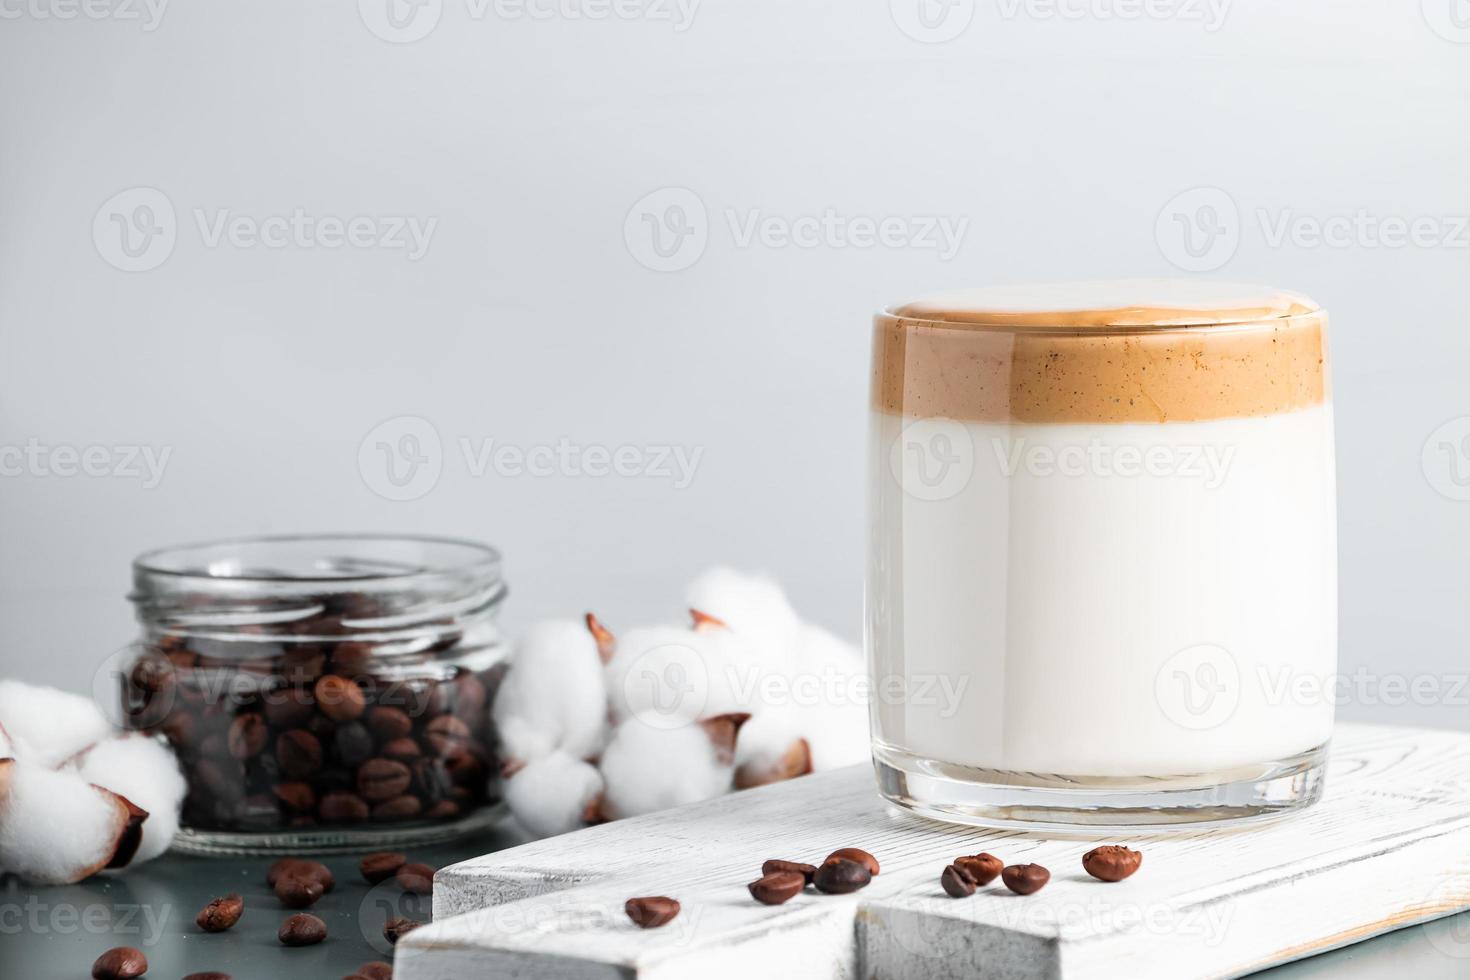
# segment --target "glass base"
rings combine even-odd
[[[921,758],[875,742],[874,759],[880,793],[892,803],[922,816],[945,822],[1009,830],[1087,833],[1097,832],[1146,834],[1267,821],[1308,807],[1322,796],[1327,744],[1281,760],[1221,772],[1159,777],[1080,777],[971,768]]]
[[[299,828],[260,832],[227,831],[181,828],[171,845],[174,852],[205,856],[218,856],[308,854],[328,854],[442,843],[485,831],[499,821],[506,811],[502,803],[487,806],[460,820],[400,827],[358,826]]]

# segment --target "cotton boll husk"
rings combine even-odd
[[[603,755],[600,768],[605,785],[602,811],[610,818],[621,819],[680,805],[714,798],[727,792],[732,786],[732,767],[718,763],[716,748],[705,731],[697,723],[669,729],[656,728],[633,718],[617,727]]]
[[[91,785],[73,771],[54,771],[29,762],[11,760],[0,763],[0,871],[15,873],[37,884],[61,884],[79,881],[107,867],[125,865],[135,853],[147,815],[113,792]]]
[[[15,752],[27,761],[48,768],[54,768],[87,747],[112,735],[113,728],[101,710],[89,698],[48,688],[34,686],[11,680],[0,681],[0,724],[4,725]]]
[[[759,659],[754,648],[727,631],[697,632],[687,628],[659,626],[635,629],[620,637],[616,654],[606,668],[608,699],[614,724],[636,717],[652,718],[656,724],[664,720],[693,719],[734,712],[752,711],[760,696],[759,678],[767,668]]]
[[[132,863],[147,861],[159,856],[167,850],[179,828],[179,816],[187,785],[172,751],[156,738],[136,735],[115,738],[99,743],[83,755],[77,770],[82,779],[118,794],[149,813],[149,818],[143,825],[141,842]]]
[[[764,660],[779,662],[787,657],[798,629],[798,617],[779,585],[767,576],[746,574],[724,567],[714,567],[700,574],[686,589],[686,598],[690,608],[721,620],[739,639],[760,649]]]
[[[538,837],[552,836],[578,829],[584,825],[583,816],[589,805],[603,790],[603,777],[593,765],[564,752],[556,751],[531,761],[504,784],[505,801],[511,812],[524,828]]]
[[[527,763],[559,748],[576,759],[598,755],[607,737],[607,697],[602,664],[595,641],[584,625],[570,620],[534,624],[518,646],[494,703],[493,714],[503,741],[503,754],[510,760]]]
[[[792,706],[778,706],[757,714],[740,730],[736,753],[735,785],[739,788],[750,788],[803,775],[810,767],[810,750],[802,735],[802,711]]]

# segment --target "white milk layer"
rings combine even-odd
[[[1008,423],[907,420],[875,412],[876,463],[868,611],[875,738],[890,747],[944,763],[1025,773],[1124,777],[1215,773],[1291,757],[1330,739],[1336,664],[1336,533],[1332,412],[1329,404],[1275,416],[1157,424]]]

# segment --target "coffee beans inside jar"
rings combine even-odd
[[[165,735],[178,753],[190,787],[183,814],[182,846],[208,851],[210,835],[261,835],[262,849],[288,844],[293,833],[352,828],[367,841],[375,830],[398,832],[458,821],[498,798],[496,741],[487,710],[501,679],[504,649],[492,621],[504,592],[496,553],[479,545],[425,538],[264,538],[151,553],[135,562],[135,601],[144,634],[122,676],[123,721],[134,729]]]

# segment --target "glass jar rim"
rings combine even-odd
[[[450,574],[498,579],[502,557],[497,549],[482,543],[454,537],[379,533],[333,533],[247,536],[155,548],[136,556],[132,565],[138,580],[156,578],[179,582],[192,580],[217,586],[229,583],[290,585],[297,582],[303,586],[406,585],[414,580]],[[249,566],[244,560],[250,551],[300,548],[304,555],[316,551],[320,560],[328,558],[328,548],[334,546],[379,546],[385,549],[377,570],[310,574]],[[411,562],[388,555],[392,549],[436,549],[446,555],[455,551],[463,555],[463,561]],[[219,569],[229,569],[232,559],[240,562],[239,566],[223,574]],[[207,559],[216,552],[212,566]],[[363,557],[364,564],[375,560]],[[224,557],[233,553],[234,559]]]

